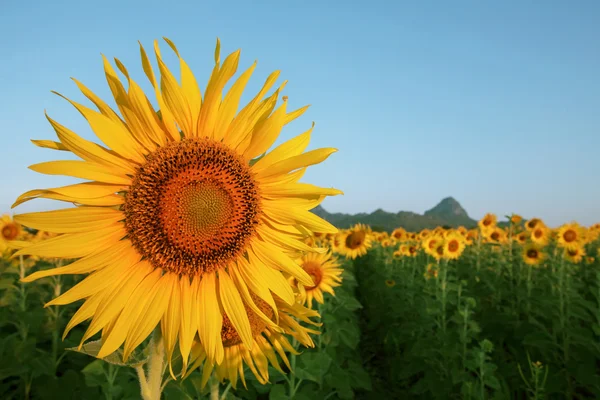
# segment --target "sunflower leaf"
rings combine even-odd
[[[118,349],[118,350],[103,358],[98,358],[104,361],[115,365],[132,367],[133,368],[144,365],[148,361],[149,353],[146,349],[136,351],[129,357],[127,362],[122,362],[122,349]],[[77,352],[89,355],[96,358],[99,351],[102,346],[102,341],[100,340],[85,343],[79,350],[77,347],[67,348],[66,350]]]

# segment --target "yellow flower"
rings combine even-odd
[[[21,227],[18,223],[14,222],[8,214],[6,214],[0,217],[0,255],[9,248],[7,242],[17,240],[22,231]]]
[[[456,233],[448,235],[445,239],[444,246],[444,256],[449,259],[458,259],[465,249],[465,245],[463,237]]]
[[[550,231],[543,223],[538,223],[536,227],[531,231],[530,237],[532,241],[542,246],[544,246],[548,244],[550,240]]]
[[[326,292],[334,296],[334,287],[340,286],[342,280],[341,276],[343,271],[340,266],[336,258],[329,252],[327,253],[308,253],[300,260],[300,264],[303,269],[312,279],[315,284],[308,286],[298,284],[302,303],[311,307],[313,298],[320,304],[324,304],[323,292]]]
[[[510,217],[510,222],[515,225],[519,224],[522,220],[523,219],[520,215],[516,214],[512,214],[511,219]]]
[[[529,231],[531,232],[532,231],[539,225],[537,224],[543,224],[543,222],[541,219],[537,218],[532,218],[525,223],[525,228]]]
[[[485,232],[492,229],[496,226],[497,218],[495,214],[489,213],[488,212],[478,223],[478,224],[482,232]]]
[[[193,342],[197,335],[210,362],[223,363],[226,345],[220,336],[226,319],[248,349],[253,347],[254,337],[247,309],[257,313],[263,301],[276,312],[278,304],[294,305],[295,297],[286,277],[291,276],[309,287],[313,279],[293,260],[314,249],[304,243],[299,231],[310,237],[312,232],[335,233],[338,229],[309,211],[327,196],[342,192],[298,182],[306,167],[324,161],[335,149],[321,149],[304,152],[313,128],[267,152],[275,143],[283,126],[305,113],[306,107],[288,113],[286,101],[275,107],[283,86],[263,100],[280,73],[271,74],[258,94],[238,112],[241,94],[256,65],[247,69],[225,93],[224,87],[237,71],[240,51],[233,52],[221,63],[219,43],[215,55],[215,67],[203,96],[187,64],[179,57],[182,78],[179,83],[163,61],[156,41],[155,52],[159,70],[157,75],[142,47],[141,54],[144,70],[154,88],[160,114],[120,62],[116,64],[127,79],[128,92],[110,63],[104,59],[105,73],[120,115],[77,80],[81,92],[94,103],[98,111],[68,100],[82,114],[104,145],[88,141],[48,117],[60,141],[34,141],[40,147],[70,151],[83,160],[46,161],[30,168],[44,174],[66,175],[87,180],[83,183],[45,190],[29,191],[18,198],[14,206],[35,198],[48,198],[77,204],[74,208],[17,215],[14,219],[25,226],[63,234],[25,248],[15,253],[79,260],[65,267],[36,272],[24,280],[28,282],[47,276],[65,274],[89,274],[83,281],[46,305],[60,305],[86,300],[67,327],[65,333],[87,318],[93,318],[81,342],[102,331],[102,345],[97,357],[105,357],[124,345],[124,360],[160,323],[169,361],[178,342],[185,369]],[[165,39],[176,55],[180,56],[173,43]],[[262,311],[260,318],[270,323]],[[276,294],[282,302],[273,301]]]
[[[528,239],[531,235],[526,231],[522,232],[521,232],[514,236],[513,237],[514,240],[523,245],[524,244],[526,243]]]
[[[391,236],[393,239],[399,242],[404,241],[406,238],[407,232],[402,228],[397,228],[392,232]]]
[[[428,280],[432,278],[437,278],[438,276],[438,269],[437,265],[431,263],[426,266],[426,270],[424,274],[425,279]]]
[[[349,229],[342,240],[341,246],[342,252],[348,259],[355,259],[366,254],[368,250],[372,245],[371,233],[370,228],[362,224],[356,224],[355,226]]]
[[[318,334],[318,331],[304,327],[298,323],[295,319],[314,325],[321,325],[314,322],[309,318],[317,317],[318,313],[305,307],[298,303],[289,305],[276,299],[279,310],[279,324],[267,323],[252,310],[246,310],[251,322],[254,344],[253,348],[248,348],[239,336],[230,320],[226,316],[223,321],[223,328],[221,332],[221,340],[224,344],[224,361],[218,365],[212,362],[208,356],[205,348],[199,342],[195,342],[191,352],[191,367],[187,370],[186,377],[195,369],[203,365],[200,387],[204,388],[213,371],[219,381],[230,380],[234,389],[239,376],[245,387],[244,363],[262,385],[269,383],[269,363],[281,373],[285,373],[280,366],[277,360],[277,353],[281,358],[288,370],[292,369],[286,353],[299,354],[287,339],[280,331],[291,336],[301,344],[307,347],[315,347],[309,333]],[[258,311],[273,317],[273,312],[270,306],[257,301],[259,307]]]
[[[385,282],[386,286],[392,288],[390,287],[394,287],[396,284],[395,280],[389,279],[388,278]]]
[[[586,255],[585,251],[583,247],[574,247],[570,248],[565,248],[563,253],[563,257],[567,260],[571,262],[576,264],[582,261],[583,257]]]
[[[487,231],[487,238],[493,243],[504,244],[508,242],[508,237],[506,231],[505,231],[501,228],[496,226],[496,227]]]
[[[560,227],[558,233],[557,238],[558,242],[558,246],[569,249],[575,249],[581,246],[585,239],[584,236],[584,232],[582,228],[579,224],[575,223],[569,223],[571,224],[566,224]]]
[[[534,265],[538,265],[544,260],[545,256],[540,246],[534,243],[530,243],[523,247],[523,259],[526,264],[534,266]]]

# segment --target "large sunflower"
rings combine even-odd
[[[288,113],[286,98],[275,107],[285,82],[274,93],[264,98],[279,76],[278,70],[269,76],[259,93],[238,112],[241,95],[256,65],[252,64],[224,94],[224,87],[237,71],[240,51],[233,52],[221,64],[219,44],[217,40],[215,66],[203,96],[187,64],[180,58],[181,82],[177,81],[162,60],[157,41],[154,47],[160,75],[156,75],[144,49],[140,46],[143,69],[154,89],[160,113],[156,110],[119,60],[115,63],[128,82],[127,91],[110,63],[104,58],[105,74],[121,116],[80,82],[75,81],[85,96],[97,107],[97,111],[70,100],[106,147],[86,140],[48,117],[60,141],[34,141],[38,146],[72,152],[83,160],[52,161],[30,166],[36,172],[77,177],[88,181],[58,188],[30,191],[20,196],[14,206],[34,198],[47,198],[75,203],[75,208],[17,215],[14,220],[29,227],[63,234],[23,249],[16,253],[78,260],[68,266],[35,273],[23,280],[28,282],[51,275],[91,273],[86,279],[46,305],[62,305],[86,299],[67,328],[92,318],[82,342],[101,331],[102,345],[97,357],[104,357],[124,345],[124,359],[160,324],[170,360],[177,342],[185,364],[197,333],[210,362],[222,363],[225,353],[221,332],[226,319],[248,349],[253,349],[254,339],[247,309],[264,316],[254,299],[259,299],[277,312],[273,294],[290,306],[296,299],[286,278],[289,274],[306,286],[314,285],[310,276],[293,260],[311,250],[302,240],[313,232],[336,233],[337,229],[309,211],[327,196],[342,192],[298,182],[308,166],[324,161],[336,149],[328,148],[305,152],[313,128],[269,151],[284,126],[304,113],[306,107]],[[178,57],[177,47],[165,39]]]

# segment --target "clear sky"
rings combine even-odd
[[[269,73],[278,68],[289,82],[285,91],[291,108],[311,104],[308,113],[284,129],[283,138],[295,136],[317,122],[310,148],[335,146],[340,151],[306,173],[304,181],[342,189],[346,195],[327,199],[322,205],[331,212],[412,211],[421,213],[448,195],[456,198],[473,218],[481,218],[486,211],[502,215],[512,212],[543,218],[552,226],[573,220],[586,224],[600,221],[600,4],[597,0],[559,1],[480,1],[258,1],[81,1],[1,0],[0,5],[0,167],[0,213],[7,210],[18,195],[27,190],[73,183],[71,178],[40,175],[26,168],[31,164],[61,158],[62,153],[36,148],[28,139],[56,139],[44,115],[45,108],[51,117],[87,138],[93,137],[84,119],[65,101],[49,92],[53,89],[81,103],[85,100],[69,77],[76,77],[106,100],[110,96],[103,72],[101,54],[120,59],[143,89],[149,88],[139,62],[138,39],[151,52],[153,40],[165,36],[174,41],[204,88],[212,67],[215,39],[221,37],[223,54],[242,48],[240,71],[257,59],[259,63],[244,98],[250,99]],[[18,207],[15,212],[56,208],[57,202],[35,200]],[[163,54],[174,69],[178,66],[165,42],[160,43]]]

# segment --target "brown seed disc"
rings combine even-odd
[[[250,238],[254,235],[260,216],[260,200],[258,188],[249,168],[240,156],[222,144],[206,139],[186,139],[158,149],[147,157],[146,163],[140,167],[125,198],[123,209],[125,214],[125,224],[130,240],[143,257],[156,267],[182,275],[195,275],[213,271],[233,261],[243,253]]]
[[[365,232],[361,231],[357,231],[350,233],[346,238],[345,243],[346,247],[353,250],[359,248],[363,243],[366,237],[366,236]]]
[[[564,233],[563,237],[565,241],[565,242],[570,243],[576,240],[577,236],[577,235],[571,228]]]
[[[529,249],[527,252],[527,257],[531,259],[537,259],[538,257],[539,252],[537,250],[533,249]]]
[[[2,229],[1,231],[2,237],[6,240],[12,240],[16,239],[19,233],[19,226],[12,222],[8,222],[10,223],[5,224]]]
[[[448,243],[448,250],[451,252],[456,252],[458,249],[459,248],[459,244],[457,240],[455,238]]]
[[[323,272],[321,266],[321,264],[315,261],[307,261],[303,263],[302,267],[307,274],[313,279],[314,285],[312,286],[306,286],[305,289],[313,289],[319,285],[323,277]]]
[[[223,322],[221,332],[221,337],[224,347],[228,347],[241,344],[242,340],[228,317],[225,313],[223,316]],[[252,337],[255,337],[261,334],[267,326],[267,323],[262,319],[244,303],[245,312],[248,316],[252,333]],[[258,308],[271,320],[274,314],[272,308],[264,301],[254,294],[251,294],[252,299]]]

